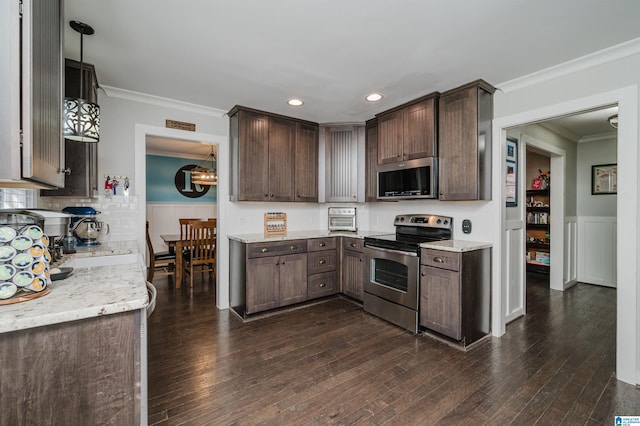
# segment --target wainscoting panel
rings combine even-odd
[[[610,287],[617,287],[617,271],[616,267],[617,259],[617,217],[578,217],[578,281]]]
[[[524,300],[524,287],[525,248],[524,240],[525,236],[524,221],[520,220],[507,221],[506,226],[505,250],[506,256],[505,262],[507,283],[505,322],[509,322],[525,314]]]
[[[216,203],[152,203],[146,202],[146,216],[150,226],[150,236],[155,251],[166,251],[168,248],[159,236],[163,234],[180,234],[179,218],[200,218],[204,219],[216,217]]]
[[[564,228],[564,251],[563,274],[563,280],[564,290],[576,284],[578,280],[578,271],[577,273],[578,257],[577,248],[578,234],[577,230],[578,226],[578,221],[577,217],[565,217]]]

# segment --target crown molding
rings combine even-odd
[[[580,138],[577,143],[583,143],[599,141],[608,140],[616,140],[617,138],[617,131],[610,131],[612,132],[607,132],[598,134],[585,136]]]
[[[507,93],[540,83],[573,73],[591,68],[640,53],[640,38],[637,38],[569,61],[496,85],[502,92]]]
[[[581,136],[572,132],[569,130],[552,122],[542,122],[538,123],[541,127],[545,128],[570,140],[574,142],[578,142],[580,140]]]
[[[226,111],[218,109],[171,99],[143,93],[104,85],[100,85],[100,88],[103,89],[107,96],[120,99],[136,102],[194,113],[217,118],[221,118],[226,115]]]

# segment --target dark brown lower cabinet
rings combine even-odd
[[[101,424],[124,425],[141,425],[141,315],[146,315],[144,310],[107,315],[2,334],[0,350],[0,425],[94,425]]]
[[[248,284],[246,290],[246,313],[250,314],[305,301],[307,297],[307,253],[277,256],[249,259],[246,263]]]
[[[344,249],[342,259],[342,292],[346,295],[360,301],[363,301],[364,285],[363,287],[364,273],[364,253]]]
[[[490,333],[490,274],[491,248],[486,248],[460,253],[440,250],[422,249],[421,264],[419,320],[420,326],[448,337],[467,345]]]

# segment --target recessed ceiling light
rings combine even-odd
[[[287,103],[292,106],[299,106],[303,105],[304,102],[302,100],[293,98],[295,99],[289,99]]]
[[[365,99],[370,102],[375,102],[381,100],[383,97],[383,95],[379,93],[373,93],[368,95],[367,95]]]

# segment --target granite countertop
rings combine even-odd
[[[315,231],[288,231],[285,236],[272,236],[266,237],[263,233],[247,234],[229,235],[228,239],[246,243],[258,243],[299,239],[303,239],[322,238],[343,236],[355,238],[362,238],[375,235],[389,234],[391,232],[368,231],[346,232],[348,231],[331,232],[324,230],[317,230]]]
[[[75,258],[80,258],[102,256],[106,256],[130,254],[138,253],[136,241],[132,240],[125,241],[109,241],[96,246],[82,247],[76,247],[76,253],[72,255],[64,255],[62,265],[70,259]]]
[[[462,240],[446,240],[442,241],[439,241],[419,244],[421,248],[426,248],[454,252],[465,252],[483,249],[492,247],[492,243],[482,242],[478,242]]]
[[[53,281],[50,287],[50,293],[39,298],[23,302],[0,306],[0,333],[8,332],[60,323],[145,308],[149,303],[145,277],[143,273],[141,264],[136,262],[106,266],[76,267],[70,276],[63,280]],[[79,258],[133,254],[138,252],[135,241],[127,242],[107,243],[103,245],[89,248],[84,247],[78,248],[78,254],[66,255],[61,265],[72,262],[74,258]]]

